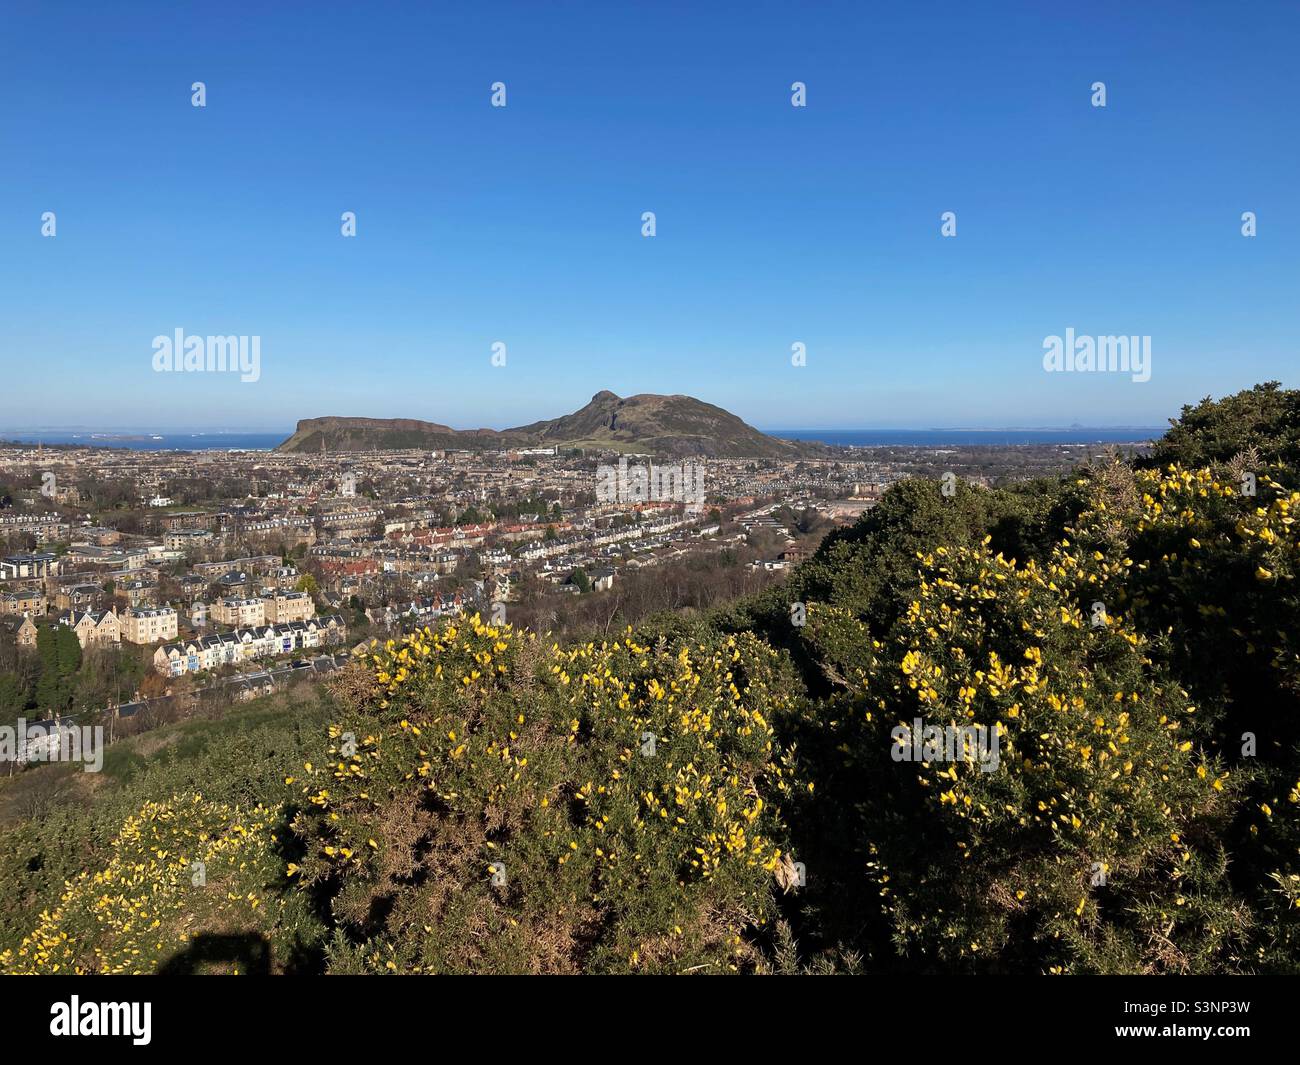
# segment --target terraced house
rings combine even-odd
[[[163,676],[176,676],[219,668],[226,665],[236,665],[255,659],[293,653],[314,648],[340,644],[346,639],[346,623],[341,615],[331,615],[303,621],[239,629],[226,633],[209,635],[162,646],[154,654],[153,662],[155,670]]]
[[[12,514],[0,514],[0,536],[15,532],[31,533],[39,542],[46,542],[58,539],[60,528],[60,517],[56,514],[46,514],[40,515]]]

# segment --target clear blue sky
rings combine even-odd
[[[1300,328],[1300,13],[1285,3],[616,3],[6,3],[0,52],[0,428],[80,425],[288,428],[301,416],[411,416],[463,426],[508,426],[574,410],[598,390],[687,393],[720,404],[762,428],[1161,424],[1184,403],[1274,378],[1296,387]],[[190,334],[257,334],[263,339],[261,380],[153,372],[151,339],[180,327]],[[1151,335],[1153,379],[1042,372],[1043,337],[1065,332]],[[957,212],[958,237],[940,237],[941,212]],[[1259,237],[1241,237],[1240,214],[1257,212]],[[790,107],[790,84],[807,82],[808,107]],[[490,107],[490,84],[507,83],[508,107]],[[359,236],[342,238],[339,216],[355,210]],[[657,212],[658,236],[641,237],[641,212]],[[207,108],[191,107],[191,82],[207,83]],[[1107,83],[1107,108],[1090,106],[1092,82]],[[507,367],[490,366],[490,345],[507,343]],[[789,365],[793,342],[807,344],[808,366]],[[44,211],[57,213],[57,237],[40,236]]]

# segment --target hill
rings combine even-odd
[[[724,409],[688,396],[644,394],[623,398],[610,391],[600,391],[584,407],[570,414],[509,429],[456,430],[442,424],[411,419],[328,417],[301,420],[292,436],[277,449],[291,452],[346,451],[420,448],[481,450],[518,447],[575,447],[643,452],[670,457],[796,457],[818,448],[767,436]]]

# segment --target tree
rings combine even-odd
[[[0,722],[12,722],[20,715],[27,703],[27,695],[23,688],[19,677],[13,673],[0,673]]]
[[[75,632],[69,626],[58,624],[50,626],[42,626],[38,629],[37,654],[40,664],[40,674],[36,689],[36,703],[42,711],[55,714],[65,711],[72,701],[74,690],[73,680],[81,664],[81,648]]]
[[[167,687],[167,680],[154,670],[150,669],[142,676],[138,685],[137,690],[141,698],[148,699],[160,697],[166,693]]]

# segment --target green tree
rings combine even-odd
[[[38,628],[37,654],[40,665],[40,673],[36,688],[36,702],[41,711],[53,714],[65,712],[73,699],[74,679],[81,664],[81,648],[75,632],[69,626],[57,624]]]
[[[14,721],[22,712],[27,702],[27,694],[23,687],[17,674],[6,672],[0,674],[0,721],[7,723]]]

